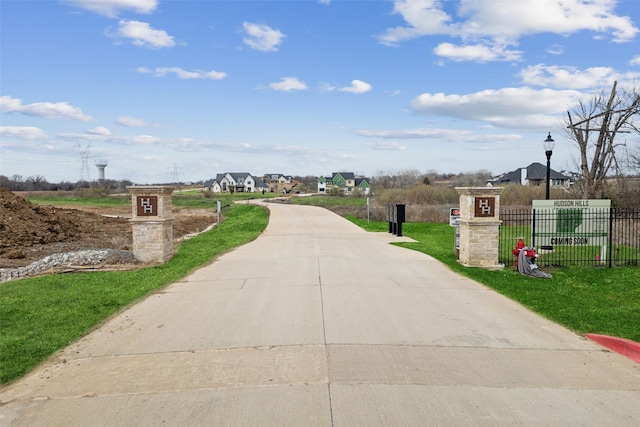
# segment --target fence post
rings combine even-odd
[[[609,211],[609,226],[608,233],[609,231],[608,240],[608,246],[607,250],[608,262],[608,268],[612,268],[612,250],[613,222],[613,218],[614,210],[610,206]]]

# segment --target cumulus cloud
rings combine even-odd
[[[487,90],[465,95],[437,93],[429,93],[421,94],[412,101],[411,105],[414,111],[419,114],[444,116],[467,120],[483,121],[498,127],[517,129],[534,129],[554,127],[559,124],[559,114],[564,114],[569,106],[574,105],[586,95],[576,90],[559,90],[547,89],[537,90],[527,87],[520,88],[505,88],[498,90]]]
[[[157,77],[162,77],[168,74],[174,74],[181,79],[206,79],[219,80],[224,78],[228,75],[226,73],[213,70],[208,71],[198,70],[189,71],[178,67],[158,67],[154,69],[150,69],[146,67],[138,67],[137,72],[144,74],[151,74]]]
[[[268,87],[277,91],[284,91],[286,92],[296,90],[307,90],[307,85],[303,82],[294,77],[283,77],[280,82],[269,83]]]
[[[0,135],[22,139],[27,140],[40,140],[47,139],[46,133],[41,129],[36,127],[26,126],[0,126]]]
[[[91,117],[83,113],[81,109],[70,105],[66,102],[50,103],[52,102],[41,102],[23,105],[21,99],[10,97],[12,96],[2,96],[0,99],[0,111],[7,113],[12,113],[14,112],[30,116],[36,116],[46,118],[66,118],[84,121],[90,121]]]
[[[351,85],[347,87],[343,87],[337,90],[356,94],[360,94],[368,92],[372,90],[372,86],[368,83],[361,80],[352,80]]]
[[[131,20],[120,20],[118,29],[113,33],[107,31],[107,35],[117,38],[128,39],[133,44],[137,46],[155,49],[171,47],[175,46],[174,38],[163,30],[153,29],[149,23]]]
[[[246,36],[245,36],[243,40],[246,45],[256,50],[267,52],[277,51],[280,44],[286,36],[278,30],[270,28],[270,27],[264,24],[260,24],[247,22],[243,22],[243,29]]]
[[[617,15],[614,10],[616,2],[608,0],[533,0],[511,1],[479,0],[463,0],[459,2],[444,2],[437,0],[395,0],[393,12],[402,16],[407,25],[388,29],[378,37],[381,44],[392,46],[420,37],[434,35],[441,35],[458,38],[462,41],[459,46],[449,43],[443,43],[435,50],[435,54],[456,60],[478,60],[482,61],[499,60],[509,60],[519,57],[520,52],[507,49],[507,47],[517,45],[519,38],[525,35],[544,33],[552,33],[566,35],[582,31],[591,31],[601,35],[609,35],[614,42],[627,42],[632,40],[640,30],[635,27],[630,17]]]
[[[633,57],[630,62],[630,65],[640,65],[640,55],[637,55]]]
[[[319,87],[320,92],[328,92],[339,91],[357,94],[360,94],[368,92],[372,90],[372,86],[368,83],[361,80],[356,79],[351,81],[351,85],[349,86],[339,87],[335,85],[327,83],[322,83]]]
[[[116,17],[122,11],[131,11],[136,13],[147,14],[153,12],[156,8],[158,3],[157,0],[63,0],[64,3],[109,17]]]
[[[88,129],[86,132],[87,134],[99,136],[107,136],[111,135],[111,132],[105,127],[100,126],[92,129]]]

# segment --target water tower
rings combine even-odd
[[[105,168],[108,164],[108,161],[103,159],[104,160],[96,160],[94,165],[98,168],[99,174],[98,180],[100,183],[104,183],[105,177]]]

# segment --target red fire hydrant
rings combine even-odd
[[[516,259],[515,265],[514,269],[517,269],[518,265],[518,260],[520,252],[525,248],[525,244],[523,238],[518,238],[518,241],[515,248],[514,248],[512,252]],[[536,254],[535,255],[535,250],[531,249],[527,249],[526,254],[527,257],[534,258]]]

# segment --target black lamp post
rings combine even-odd
[[[549,200],[550,196],[550,161],[555,143],[555,142],[551,137],[550,132],[544,142],[545,153],[547,158],[546,177],[546,200]]]

